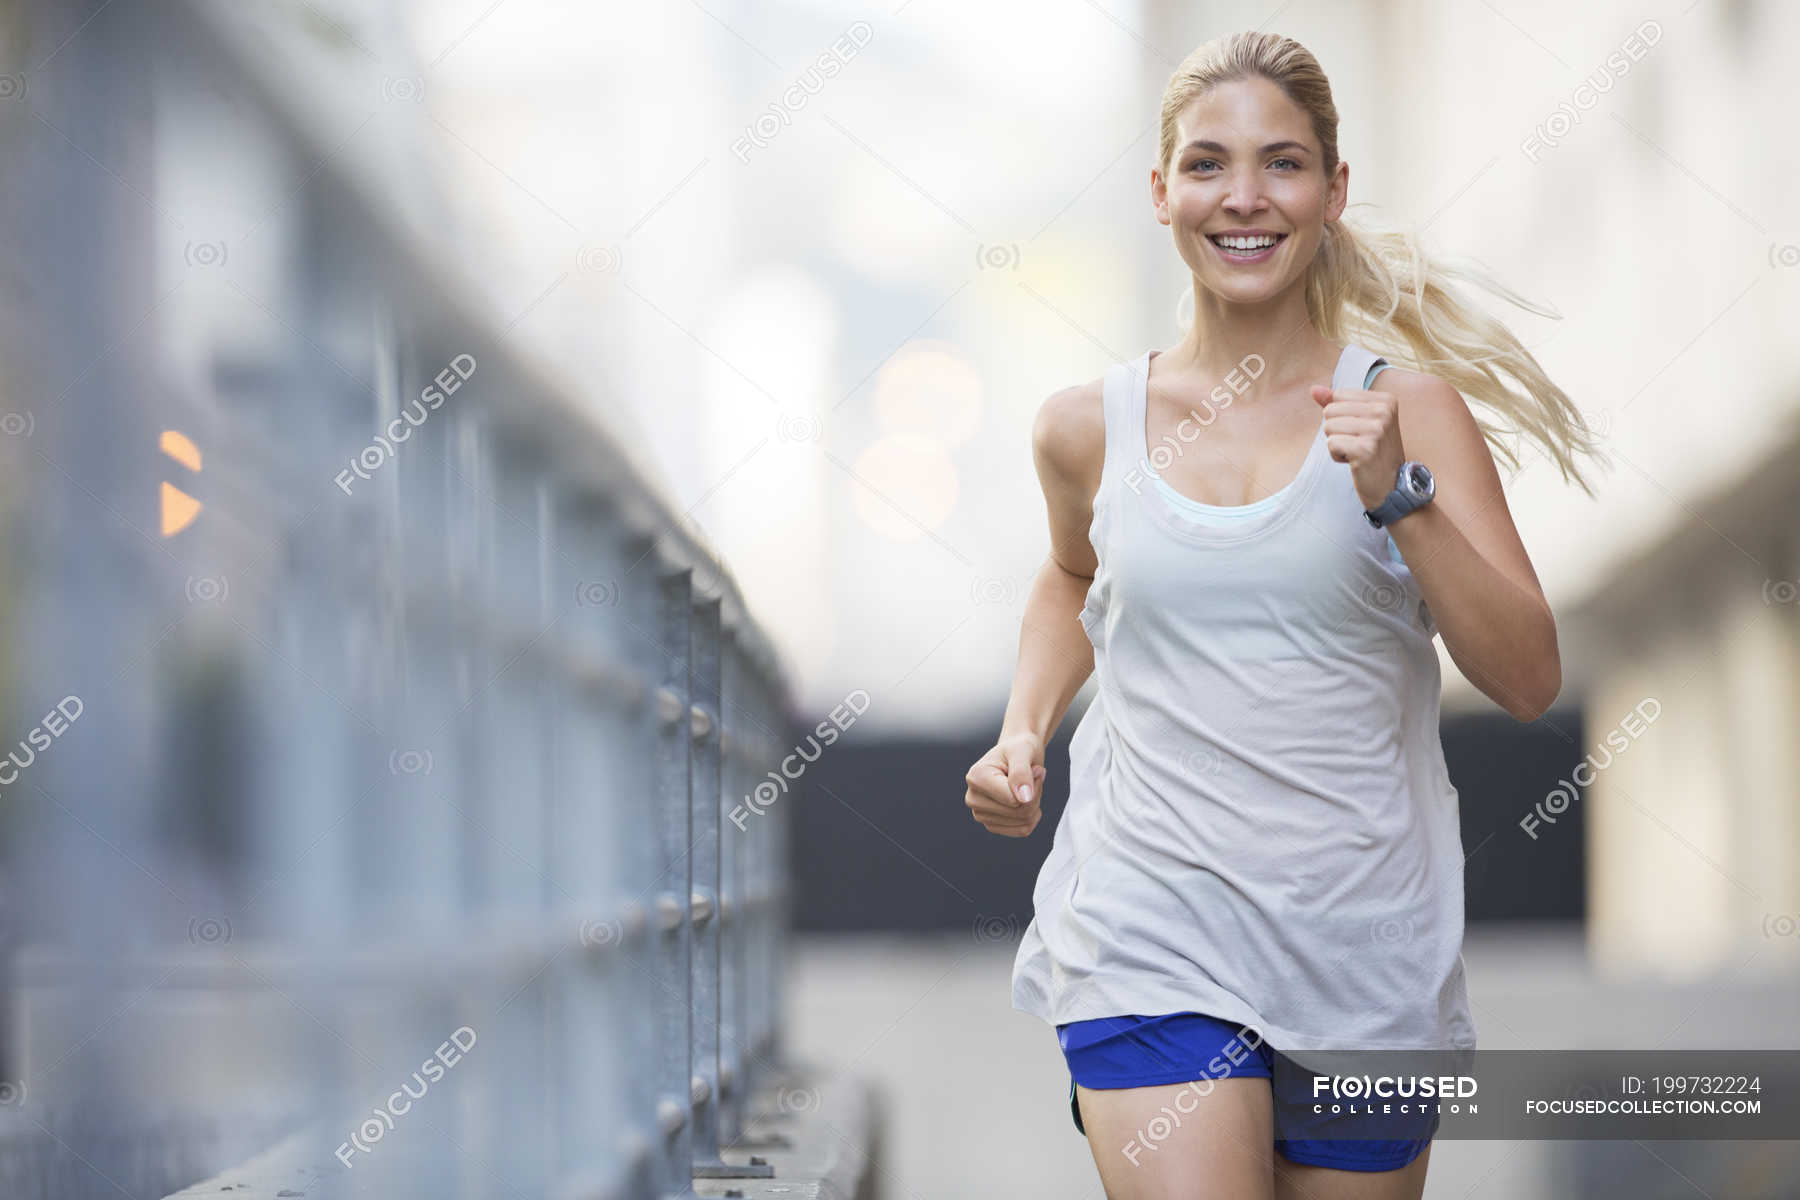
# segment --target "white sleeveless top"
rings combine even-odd
[[[1434,626],[1416,583],[1387,533],[1367,523],[1347,465],[1331,460],[1322,426],[1296,479],[1252,506],[1206,506],[1174,492],[1154,473],[1180,446],[1173,438],[1152,454],[1145,438],[1149,352],[1104,374],[1105,456],[1089,537],[1100,562],[1079,617],[1094,647],[1098,690],[1070,742],[1070,796],[1033,890],[1034,913],[1014,960],[1013,1007],[1055,1024],[1108,1016],[1195,1011],[1251,1027],[1275,1050],[1474,1048],[1463,961],[1463,862],[1456,790],[1448,779],[1439,733],[1440,680]],[[1343,350],[1331,386],[1365,387],[1384,361],[1354,343]]]

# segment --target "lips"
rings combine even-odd
[[[1206,235],[1214,244],[1228,250],[1241,249],[1247,253],[1268,249],[1280,244],[1288,235],[1281,233],[1267,233],[1258,235],[1230,235],[1212,234]],[[1244,240],[1248,239],[1267,242],[1271,237],[1273,241],[1266,245],[1244,248],[1227,245],[1222,239]]]
[[[1259,265],[1270,261],[1287,235],[1283,234],[1272,235],[1275,239],[1273,243],[1268,243],[1248,249],[1236,249],[1219,244],[1218,237],[1248,237],[1253,235],[1207,235],[1208,240],[1214,245],[1220,257],[1220,261],[1234,265]]]

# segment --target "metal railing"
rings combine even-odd
[[[779,986],[787,911],[784,811],[721,819],[794,741],[787,680],[727,571],[592,411],[535,368],[369,182],[341,164],[297,97],[200,4],[150,3],[94,14],[42,0],[3,15],[23,95],[1,111],[6,304],[0,308],[6,690],[0,696],[0,844],[5,1023],[0,1032],[0,1194],[22,1200],[162,1195],[300,1134],[311,1157],[370,1195],[632,1197],[690,1194],[693,1175],[759,1173],[719,1159],[743,1126],[746,1098],[781,1057]],[[212,243],[178,201],[202,193],[275,202],[252,236]]]

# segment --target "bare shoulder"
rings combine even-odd
[[[1033,456],[1048,515],[1052,560],[1074,576],[1091,578],[1098,564],[1088,535],[1102,473],[1105,433],[1102,378],[1054,392],[1041,404],[1032,429]]]
[[[1387,392],[1395,397],[1397,417],[1403,442],[1410,450],[1427,444],[1441,454],[1451,455],[1463,460],[1483,477],[1495,472],[1491,453],[1486,449],[1485,439],[1465,398],[1452,384],[1435,376],[1397,367],[1381,371],[1369,390]],[[1466,460],[1486,460],[1480,463]]]
[[[1383,369],[1373,382],[1369,391],[1386,391],[1403,400],[1440,409],[1447,406],[1466,407],[1461,394],[1449,383],[1435,376],[1395,366]]]
[[[1099,378],[1058,390],[1041,403],[1032,428],[1033,457],[1045,488],[1081,488],[1089,500],[1098,486],[1104,455],[1103,381]]]

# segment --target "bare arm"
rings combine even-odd
[[[1093,648],[1078,618],[1098,564],[1088,534],[1105,449],[1100,380],[1052,394],[1040,409],[1032,430],[1034,464],[1046,499],[1051,539],[1050,555],[1033,582],[1022,624],[1018,663],[998,742],[967,774],[967,806],[989,831],[1009,836],[1027,836],[1039,821],[1044,750],[1072,700],[1094,668]]]
[[[1001,740],[1019,733],[1030,734],[1046,746],[1085,680],[1094,669],[1093,647],[1078,619],[1092,578],[1077,575],[1060,565],[1052,553],[1037,573],[1027,602],[1021,630],[1018,663],[1000,735]]]
[[[1518,721],[1534,721],[1554,702],[1562,683],[1555,621],[1511,516],[1493,458],[1464,400],[1452,386],[1429,376],[1395,370],[1388,391],[1398,395],[1398,416],[1405,452],[1430,467],[1439,481],[1435,501],[1391,524],[1390,534],[1419,584],[1451,659],[1470,681]]]

